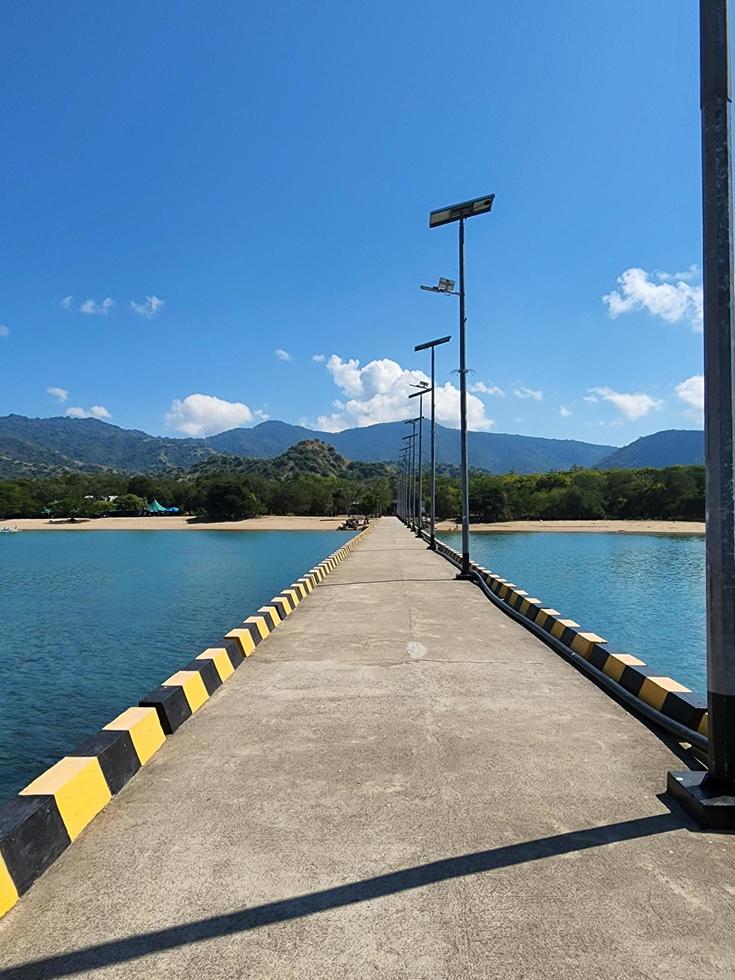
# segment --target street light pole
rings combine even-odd
[[[466,320],[465,297],[464,246],[464,216],[459,221],[459,305],[460,403],[460,447],[462,518],[462,560],[460,578],[468,578],[470,574],[469,533],[469,506],[467,436],[467,417],[466,380],[467,376],[466,357]]]
[[[414,529],[416,481],[415,467],[416,463],[416,453],[415,449],[416,431],[415,427],[418,419],[414,419],[404,420],[404,424],[412,424],[412,432],[408,435],[402,438],[408,440],[409,452],[409,503],[408,510],[409,526]]]
[[[419,415],[418,422],[419,426],[418,449],[418,526],[416,530],[417,537],[422,537],[423,519],[423,423],[424,416],[423,413],[423,396],[427,394],[431,391],[433,400],[433,386],[431,389],[428,382],[421,382],[417,385],[410,386],[419,389],[411,394],[409,398],[419,397]]]
[[[709,772],[669,772],[668,788],[704,828],[735,828],[735,500],[734,414],[735,410],[735,347],[733,278],[732,179],[729,0],[700,0],[700,72],[702,137],[705,426],[706,502],[707,654]]]
[[[417,537],[421,537],[423,520],[423,397],[424,391],[419,392],[419,400],[418,457],[418,503],[417,526],[416,533]]]
[[[462,524],[462,557],[461,568],[458,578],[463,579],[470,577],[469,533],[469,487],[467,441],[467,377],[466,354],[466,308],[464,258],[464,223],[467,218],[488,212],[492,209],[494,198],[493,194],[431,212],[429,218],[429,227],[433,228],[457,221],[459,225],[459,322],[460,336],[459,340],[460,352],[460,429]]]
[[[400,517],[405,523],[407,519],[408,485],[407,479],[408,455],[408,447],[406,446],[401,451],[402,455],[401,462],[402,469],[401,476],[401,512]]]
[[[435,550],[436,489],[436,467],[435,434],[436,419],[435,410],[435,348],[450,341],[452,336],[448,336],[418,345],[413,350],[418,351],[430,349],[431,355],[431,416],[431,440],[430,459],[431,481],[430,524],[430,536],[429,549]],[[434,291],[452,294],[453,282],[450,289],[440,289],[436,287],[420,287]],[[440,282],[451,282],[448,280],[440,280]]]

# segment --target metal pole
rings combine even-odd
[[[419,427],[418,450],[418,524],[416,532],[417,537],[421,537],[422,528],[423,506],[423,447],[422,443],[423,421],[423,392],[419,396]]]
[[[431,476],[430,528],[430,548],[435,551],[435,489],[436,469],[435,446],[435,349],[432,345],[431,350],[431,445],[430,454]]]
[[[467,449],[467,392],[466,378],[467,380],[465,330],[466,324],[465,301],[464,246],[464,217],[459,222],[459,322],[460,336],[459,340],[460,352],[460,438],[461,460],[462,546],[462,563],[459,578],[467,578],[470,574],[469,536],[468,464]]]
[[[407,447],[402,452],[401,464],[402,468],[401,479],[402,479],[401,500],[401,518],[405,524],[407,518],[407,503],[408,499],[407,488]]]
[[[702,128],[704,348],[706,512],[707,668],[708,686],[708,771],[668,772],[667,788],[704,828],[735,829],[735,497],[735,457],[733,443],[735,400],[735,340],[733,322],[733,262],[729,18],[729,0],[700,0],[700,72]]]
[[[412,529],[415,529],[416,519],[416,437],[415,420],[412,423],[412,438],[410,442],[412,455],[412,469],[411,473],[412,485],[411,495],[412,495],[411,509],[412,515]]]
[[[735,350],[733,326],[733,256],[731,160],[729,0],[700,0],[700,32],[703,188],[703,237],[705,414],[707,599],[707,640],[710,773],[716,782],[731,786],[735,781],[735,516],[734,512],[735,460],[733,449]]]

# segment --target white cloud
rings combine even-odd
[[[108,315],[114,305],[114,301],[108,297],[98,303],[93,299],[87,299],[80,305],[79,310],[82,313],[92,315]]]
[[[701,269],[697,264],[692,264],[685,272],[669,273],[656,270],[655,274],[657,279],[663,282],[673,282],[677,281],[692,282],[701,278]]]
[[[623,314],[638,310],[643,310],[670,323],[688,321],[694,330],[701,331],[703,320],[703,290],[701,285],[692,285],[688,280],[697,276],[698,269],[693,265],[687,273],[673,274],[655,272],[652,276],[643,269],[634,267],[626,270],[617,278],[618,287],[602,297],[603,301],[608,307],[609,316],[614,319]]]
[[[532,399],[540,402],[543,398],[543,391],[539,390],[536,390],[522,386],[512,389],[515,396],[521,399]]]
[[[324,363],[326,360],[326,355],[319,353],[312,355],[312,360],[317,363]]]
[[[46,391],[48,394],[58,399],[58,401],[62,403],[68,400],[68,390],[58,387],[53,386],[47,388]]]
[[[560,416],[565,418],[570,416],[574,413],[563,405],[560,405]]]
[[[151,318],[165,306],[165,301],[154,295],[146,295],[145,302],[140,304],[130,300],[131,309],[137,314],[147,318]]]
[[[194,392],[182,399],[174,399],[166,416],[166,424],[170,427],[194,437],[204,437],[252,422],[257,418],[262,420],[267,417],[261,410],[252,410],[244,403],[227,401],[214,396]]]
[[[345,397],[333,403],[334,412],[319,417],[315,426],[326,431],[338,431],[350,427],[362,427],[382,422],[395,421],[409,417],[414,410],[415,403],[408,400],[413,390],[410,385],[429,380],[427,375],[420,371],[406,369],[391,359],[373,360],[361,367],[358,359],[344,360],[333,353],[326,363],[327,370]],[[459,391],[451,382],[435,386],[436,419],[441,423],[453,427],[459,427]],[[495,422],[486,416],[483,401],[471,394],[467,395],[468,427],[473,430],[489,430]]]
[[[111,417],[110,413],[104,406],[98,405],[93,405],[87,410],[78,406],[73,406],[66,409],[64,414],[69,417],[83,419],[89,418],[104,419]]]
[[[695,375],[686,379],[676,386],[675,391],[679,398],[688,406],[684,414],[693,419],[699,422],[703,422],[704,412],[704,379],[703,375]]]
[[[10,335],[10,330],[8,326],[4,324],[0,324],[0,337],[6,337]]]
[[[622,418],[628,421],[633,421],[643,417],[662,405],[662,401],[642,393],[620,393],[606,387],[596,387],[589,389],[592,394],[613,404],[620,414]]]
[[[596,403],[600,400],[596,396],[591,394],[583,396],[583,400],[588,403]]]
[[[68,310],[72,310],[73,300],[73,296],[70,295],[65,297],[60,300],[60,305],[63,309]]]
[[[288,351],[280,347],[275,349],[274,353],[279,360],[286,361],[292,361],[292,355]]]
[[[505,397],[505,393],[499,386],[495,385],[490,382],[486,383],[482,381],[478,381],[468,386],[468,391],[478,394],[494,395],[501,397]]]

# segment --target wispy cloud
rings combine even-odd
[[[68,401],[69,391],[60,387],[50,386],[52,387],[47,387],[46,392],[55,398],[61,403]]]
[[[72,406],[66,409],[64,414],[69,417],[81,419],[91,418],[102,419],[106,419],[111,417],[110,413],[104,406],[98,405],[92,405],[89,409],[85,409],[79,406]]]
[[[625,270],[617,279],[618,288],[601,297],[608,308],[609,316],[614,319],[623,314],[642,310],[669,323],[687,321],[694,330],[701,331],[703,322],[703,290],[701,285],[692,285],[692,279],[698,278],[699,270],[693,265],[688,272],[673,274],[658,272],[650,274],[643,269],[635,267]]]
[[[112,298],[108,297],[99,302],[91,298],[83,301],[79,308],[79,312],[89,315],[101,315],[105,316],[109,314],[115,304]]]
[[[258,419],[263,420],[268,416],[260,410],[252,410],[246,403],[226,401],[215,396],[198,393],[193,393],[182,399],[174,399],[166,416],[166,425],[192,437],[203,437],[216,434],[231,428],[243,426]]]
[[[408,400],[412,390],[411,385],[430,380],[424,372],[406,369],[395,361],[387,358],[370,361],[362,367],[356,358],[344,359],[333,353],[326,362],[326,368],[335,384],[340,390],[341,396],[332,403],[333,412],[317,418],[316,427],[326,431],[338,431],[350,427],[362,427],[382,422],[395,421],[409,417],[413,412],[413,404]],[[453,427],[459,427],[459,390],[448,382],[443,385],[437,385],[435,393],[436,417],[440,423]],[[468,426],[471,430],[486,431],[494,425],[494,421],[487,417],[484,403],[472,393],[467,396]]]
[[[71,310],[73,306],[73,296],[69,295],[61,299],[59,304],[63,309],[67,310]]]
[[[617,392],[607,387],[595,387],[588,390],[591,394],[602,400],[610,402],[615,407],[622,419],[629,421],[633,421],[643,417],[662,405],[662,401],[643,393],[623,393]],[[587,401],[594,400],[586,397]]]
[[[326,360],[326,355],[319,353],[312,355],[312,360],[317,363],[324,363]]]
[[[565,418],[570,416],[574,413],[562,404],[560,407],[560,416]]]
[[[704,417],[704,379],[703,375],[695,375],[686,379],[677,385],[675,389],[677,395],[687,406],[684,414],[698,422],[702,422]]]
[[[0,337],[3,338],[8,337],[10,333],[10,330],[8,326],[4,324],[0,324]]]
[[[146,295],[144,303],[137,303],[131,300],[129,305],[135,314],[143,316],[149,319],[162,310],[165,305],[165,301],[154,295]]]
[[[274,353],[279,360],[286,361],[292,361],[292,355],[288,351],[280,347],[275,349]]]
[[[692,264],[685,272],[667,273],[662,271],[656,270],[655,275],[658,280],[664,282],[677,282],[675,281],[692,282],[697,281],[701,279],[701,270],[698,264]]]
[[[535,390],[524,386],[520,386],[513,389],[513,393],[517,398],[524,399],[532,399],[540,402],[543,398],[543,391],[539,390]]]
[[[505,397],[505,393],[504,390],[490,382],[479,381],[469,385],[468,390],[473,393],[480,394],[490,395],[494,396]]]

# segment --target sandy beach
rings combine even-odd
[[[190,517],[173,515],[162,517],[116,517],[89,519],[79,519],[75,524],[61,523],[44,518],[11,520],[6,522],[7,526],[16,527],[20,530],[66,531],[113,530],[158,530],[169,531],[180,530],[194,531],[207,530],[236,531],[313,531],[336,530],[344,520],[345,516],[326,517],[266,516],[238,521],[220,522],[204,522]]]
[[[11,520],[4,523],[21,530],[68,531],[101,530],[188,530],[258,531],[271,530],[297,531],[336,530],[345,519],[345,515],[333,517],[266,516],[238,521],[224,522],[207,522],[184,516],[80,519],[74,524],[62,523],[44,518]],[[589,521],[518,521],[470,525],[473,532],[501,533],[520,532],[556,532],[645,534],[705,534],[705,522],[639,520],[593,520]],[[453,520],[437,522],[437,531],[452,532],[460,530]]]
[[[685,521],[628,520],[551,521],[542,521],[515,521],[486,524],[471,524],[471,532],[505,533],[514,532],[576,532],[583,533],[660,534],[674,535],[679,534],[692,534],[705,535],[705,522]],[[437,531],[457,531],[461,529],[453,521],[437,522]]]

